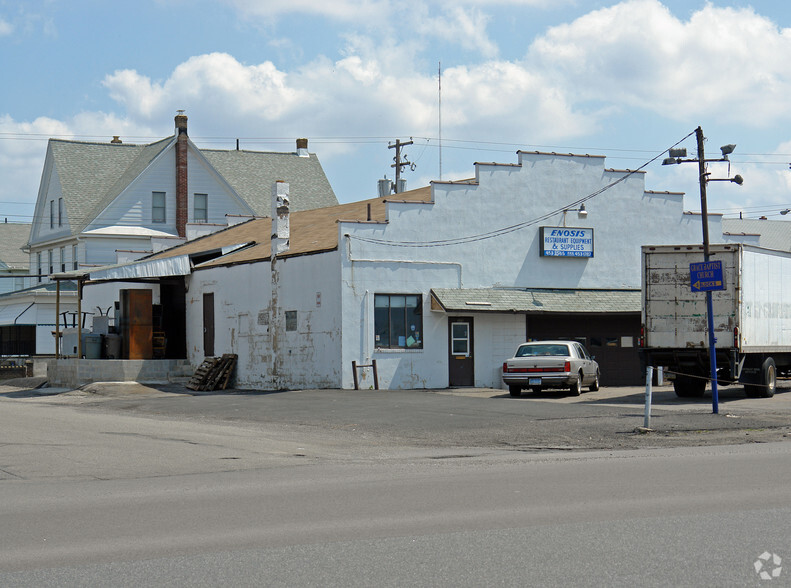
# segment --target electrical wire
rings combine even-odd
[[[551,211],[543,215],[523,222],[501,228],[485,233],[449,239],[426,241],[394,241],[349,235],[351,239],[375,244],[396,247],[409,247],[416,248],[448,246],[476,242],[497,237],[529,227],[590,200],[619,184],[663,156],[667,150],[664,150],[657,155],[645,162],[638,168],[627,173],[609,184],[560,208]],[[670,147],[673,148],[694,134],[693,131]]]

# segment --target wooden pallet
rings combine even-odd
[[[238,358],[237,354],[225,354],[219,358],[216,357],[206,358],[197,369],[186,386],[186,388],[193,390],[202,391],[226,389],[229,383]]]

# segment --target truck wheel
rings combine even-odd
[[[745,385],[745,391],[748,396],[754,398],[769,398],[773,396],[776,390],[776,378],[777,372],[774,360],[770,357],[765,360],[761,369],[761,385]]]
[[[689,398],[702,397],[704,394],[706,386],[706,379],[702,378],[687,376],[678,374],[673,383],[676,394],[679,398]]]
[[[521,387],[512,385],[510,385],[509,388],[509,392],[512,397],[520,397],[521,395]]]

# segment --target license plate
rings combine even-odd
[[[540,386],[542,382],[541,378],[529,378],[529,380],[528,384],[531,386]]]

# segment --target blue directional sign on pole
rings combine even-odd
[[[725,290],[725,284],[723,276],[722,261],[712,261],[690,264],[690,276],[691,290],[694,292],[700,292],[720,290]]]

